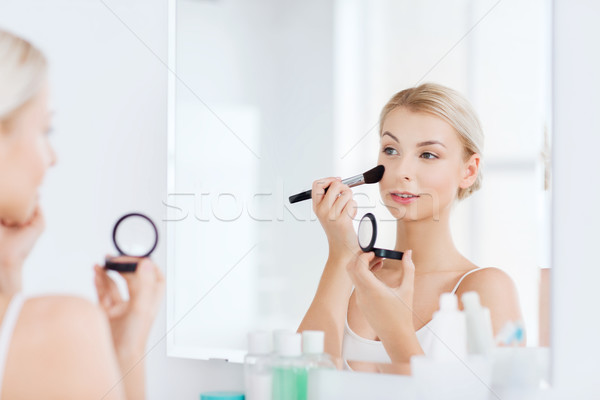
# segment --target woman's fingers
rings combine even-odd
[[[311,195],[313,203],[313,209],[317,212],[322,201],[325,195],[325,189],[329,187],[333,182],[341,180],[339,178],[331,177],[327,178],[321,179],[314,181],[311,190]]]
[[[135,273],[121,273],[127,283],[130,297],[130,301],[133,307],[138,311],[154,313],[155,306],[160,302],[164,288],[164,276],[156,264],[150,258],[146,258],[139,260]]]
[[[97,295],[101,305],[103,305],[102,302],[103,299],[106,295],[107,290],[104,282],[99,274],[99,266],[95,264],[94,269],[94,284],[96,288]]]
[[[329,215],[329,220],[337,220],[342,214],[345,208],[350,201],[352,201],[352,193],[350,189],[346,190],[339,193],[334,200],[333,206],[330,210]]]
[[[404,254],[401,261],[403,269],[402,281],[400,285],[400,289],[404,292],[412,293],[414,290],[414,284],[415,268],[414,264],[412,260],[412,250],[407,250]]]
[[[356,201],[351,198],[345,205],[341,212],[342,213],[346,213],[352,220],[356,217],[358,209],[358,205]]]
[[[153,285],[157,278],[157,268],[150,258],[140,258],[137,264],[136,270],[132,273],[133,272],[118,272],[125,280],[130,288],[135,289],[144,285]]]
[[[337,220],[352,197],[352,193],[349,187],[341,182],[340,178],[326,178],[313,182],[312,193],[313,207],[317,215],[321,218],[326,217],[330,220]]]
[[[108,310],[114,306],[123,302],[123,300],[116,284],[108,275],[104,268],[97,265],[95,267],[95,283],[97,290],[100,303],[105,310]]]
[[[99,303],[102,309],[106,312],[111,308],[113,302],[110,295],[110,291],[107,283],[99,271],[100,267],[95,265],[95,277],[94,281],[97,293]]]
[[[350,275],[355,278],[352,281],[360,279],[361,276],[364,277],[366,273],[370,274],[370,265],[371,261],[375,258],[375,254],[372,252],[363,252],[361,249],[357,254],[353,261],[348,264],[347,268]],[[354,282],[356,286],[357,282]]]
[[[325,196],[322,203],[327,206],[327,209],[330,210],[333,208],[335,202],[340,199],[342,193],[346,190],[350,191],[349,187],[340,181],[337,181],[332,183],[329,187]]]

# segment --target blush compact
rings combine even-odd
[[[377,224],[375,216],[371,213],[367,213],[362,218],[358,227],[358,242],[361,249],[365,252],[374,252],[377,257],[390,259],[401,260],[403,255],[403,252],[392,250],[388,250],[374,247],[377,239]]]
[[[129,213],[120,218],[115,224],[113,231],[113,242],[119,254],[118,256],[112,257],[107,257],[105,261],[105,268],[121,272],[134,272],[140,260],[150,256],[156,248],[158,241],[158,231],[153,221],[145,215],[140,213]]]

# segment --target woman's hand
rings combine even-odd
[[[38,239],[44,230],[45,224],[43,213],[38,204],[31,219],[22,225],[11,223],[7,221],[0,220],[0,267],[9,270],[21,267],[27,257]]]
[[[357,237],[353,227],[352,221],[357,212],[357,204],[353,199],[350,187],[342,183],[340,178],[325,178],[314,182],[312,186],[312,196],[313,208],[327,236],[329,245],[330,255],[335,257],[339,256],[353,254],[358,248]]]
[[[414,266],[412,259],[412,251],[408,250],[404,254],[402,261],[402,280],[398,286],[390,287],[379,279],[373,272],[381,266],[381,259],[376,258],[373,252],[366,253],[359,251],[354,259],[347,266],[348,273],[355,287],[355,291],[357,304],[371,326],[377,334],[393,362],[407,362],[413,354],[423,354],[416,338],[413,322]]]
[[[117,285],[108,275],[106,270],[98,265],[95,266],[95,284],[101,308],[105,311],[110,323],[114,346],[120,362],[130,362],[132,357],[137,358],[143,355],[147,339],[154,320],[158,311],[164,292],[164,276],[154,262],[146,258],[139,261],[136,272],[128,272],[120,273],[127,283],[130,300],[126,301],[120,295]]]

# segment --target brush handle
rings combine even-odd
[[[349,178],[347,178],[341,181],[344,184],[348,185],[349,187],[353,187],[361,185],[365,183],[364,176],[362,174]],[[307,191],[288,197],[291,204],[312,198],[312,190]],[[324,194],[327,193],[328,187],[324,189]]]
[[[305,200],[311,199],[312,197],[312,190],[307,190],[307,191],[293,195],[289,197],[289,200],[291,204]],[[326,188],[325,191],[327,190]]]

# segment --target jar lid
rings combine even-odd
[[[244,400],[245,398],[244,394],[239,392],[205,392],[200,395],[200,400]]]

